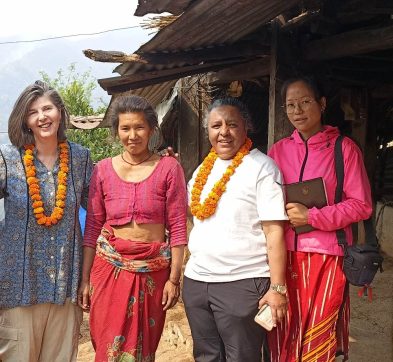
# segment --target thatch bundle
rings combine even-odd
[[[141,22],[140,26],[144,29],[153,29],[157,31],[159,31],[169,25],[179,17],[181,15],[175,16],[177,15],[164,15],[160,16],[156,16],[148,18]]]

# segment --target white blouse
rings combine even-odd
[[[255,148],[244,159],[226,185],[226,190],[219,201],[215,214],[202,221],[194,217],[194,226],[189,237],[189,248],[191,255],[185,270],[185,276],[195,280],[207,282],[226,282],[257,277],[269,277],[270,275],[267,259],[266,237],[262,229],[261,221],[287,220],[280,171],[272,159]],[[202,192],[201,201],[203,202],[215,183],[221,178],[227,167],[231,164],[231,160],[222,160],[218,158],[215,163]],[[190,205],[192,187],[199,168],[198,167],[188,185],[188,197]]]

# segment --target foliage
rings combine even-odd
[[[112,136],[109,128],[96,128],[89,130],[75,129],[71,129],[67,131],[67,136],[70,141],[83,145],[91,150],[91,155],[93,162],[97,162],[101,159],[114,156],[121,153],[122,147]]]
[[[104,101],[100,98],[100,105],[94,109],[92,105],[93,101],[93,92],[97,85],[96,81],[91,75],[90,70],[83,73],[77,72],[75,62],[68,67],[66,71],[59,69],[53,79],[44,71],[40,72],[42,79],[49,84],[59,92],[70,114],[74,116],[85,116],[103,114],[105,113],[107,106]],[[111,137],[109,129],[103,128],[97,128],[92,130],[70,129],[66,132],[69,140],[80,144],[90,149],[92,158],[96,162],[103,158],[110,157],[120,153],[121,147],[118,142]]]

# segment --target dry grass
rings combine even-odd
[[[151,17],[141,22],[141,27],[144,29],[152,29],[156,31],[159,31],[169,25],[176,20],[179,16],[171,15],[166,15],[164,16],[157,16]]]

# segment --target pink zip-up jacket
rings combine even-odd
[[[324,126],[323,130],[311,137],[305,142],[296,129],[290,137],[283,139],[274,144],[268,153],[275,161],[281,170],[285,184],[292,183],[320,177],[324,179],[328,201],[328,206],[318,209],[314,207],[309,210],[308,221],[316,230],[296,236],[288,223],[285,228],[285,237],[288,250],[294,251],[311,252],[333,255],[343,255],[343,249],[338,245],[335,230],[345,228],[348,245],[352,245],[352,237],[351,224],[369,218],[372,212],[372,203],[370,187],[361,152],[357,145],[350,139],[345,137],[342,144],[344,163],[343,201],[334,205],[334,200],[337,181],[335,171],[334,148],[335,142],[340,133],[336,127]]]

